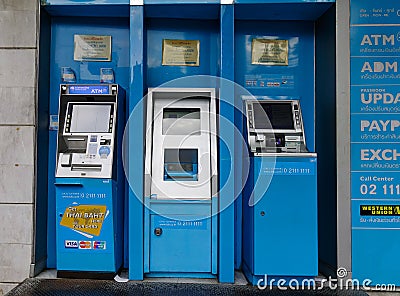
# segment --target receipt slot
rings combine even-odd
[[[123,204],[124,188],[121,151],[122,135],[124,121],[123,108],[124,90],[117,85],[60,85],[60,94],[59,123],[57,149],[56,178],[56,199],[57,223],[56,234],[57,268],[58,276],[82,276],[89,277],[92,273],[96,278],[113,276],[119,269],[122,263],[123,231]]]
[[[217,158],[216,101],[214,89],[160,88],[150,89],[147,99],[147,120],[146,143],[145,172],[145,209],[144,228],[145,250],[144,271],[146,276],[213,277],[217,274],[217,211],[218,207],[217,186]]]
[[[250,173],[244,190],[243,219],[243,269],[246,276],[253,285],[261,281],[284,278],[309,278],[318,275],[317,228],[317,154],[308,152],[304,130],[300,101],[292,98],[276,99],[269,97],[245,98],[247,136],[250,153]]]

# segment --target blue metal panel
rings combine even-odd
[[[145,5],[160,4],[174,5],[191,4],[199,4],[203,5],[208,4],[218,4],[221,2],[218,0],[181,0],[177,2],[178,1],[170,0],[144,0]]]
[[[261,275],[265,274],[274,275],[314,276],[318,275],[317,228],[317,191],[316,158],[277,158],[275,170],[283,169],[281,174],[274,174],[271,183],[266,192],[254,208],[254,255],[255,259],[254,266],[254,274]],[[261,161],[256,158],[254,170],[262,173]],[[257,191],[264,188],[256,186],[256,195],[262,193]]]
[[[211,273],[215,276],[218,272],[218,240],[219,236],[218,227],[218,215],[219,201],[218,197],[212,197],[212,211],[211,209],[212,217],[211,215],[212,231],[211,229],[212,234],[211,243],[212,243],[211,250],[211,260],[212,266]]]
[[[193,215],[173,215],[166,217],[158,215],[150,215],[150,272],[202,272],[211,274],[212,268],[212,255],[210,251],[212,246],[212,240],[211,207],[209,207],[209,214],[207,219],[202,216],[197,217]],[[159,237],[153,232],[157,228],[162,228],[162,233]],[[189,209],[184,213],[191,213]]]
[[[335,0],[237,0],[236,3],[262,3],[275,4],[294,3],[304,4],[311,3],[318,3],[335,2]]]
[[[220,145],[219,158],[219,197],[220,201],[219,228],[219,282],[234,282],[234,240],[235,236],[234,229],[235,225],[234,216],[235,178],[235,173],[232,171],[235,152],[234,113],[235,96],[232,84],[222,79],[220,89],[220,98],[219,114],[227,120],[219,120]],[[220,28],[221,32],[220,40],[221,46],[221,77],[232,81],[234,76],[233,69],[233,48],[232,46],[234,34],[234,7],[231,5],[222,5],[221,10]]]
[[[399,287],[400,283],[398,276],[398,267],[400,263],[400,256],[398,250],[398,246],[400,242],[398,238],[399,229],[353,229],[352,234],[352,262],[353,260],[352,274],[354,279],[358,279],[361,284],[366,279],[371,281],[371,285],[384,284],[393,284]]]
[[[153,4],[145,6],[145,18],[157,18],[180,19],[199,19],[206,20],[213,19],[217,20],[219,17],[220,6],[218,1],[218,4],[206,4],[208,5],[200,4],[183,4],[179,3],[169,4],[163,4],[160,2],[162,4]]]
[[[211,75],[216,76],[218,67],[218,54],[217,56],[218,37],[217,22],[210,20],[186,20],[164,19],[157,19],[149,18],[147,22],[147,87],[155,87],[174,79],[186,76],[195,75]],[[191,67],[185,66],[162,66],[162,45],[163,39],[173,39],[200,40],[200,65]]]
[[[122,215],[122,207],[117,205],[122,203],[122,199],[118,199],[116,185],[114,181],[107,179],[60,178],[56,178],[56,186],[57,210],[52,214],[57,216],[57,270],[66,271],[87,271],[110,272],[117,272],[122,263],[122,253],[117,254],[116,250],[122,251],[122,228],[118,228],[117,224]],[[98,236],[79,228],[71,228],[60,225],[61,220],[63,215],[69,207],[74,207],[79,205],[106,206],[107,211]],[[85,215],[89,213],[77,213],[80,215]]]
[[[289,1],[276,1],[254,0],[237,0],[235,5],[237,8],[235,14],[235,19],[246,20],[276,20],[280,21],[289,20],[316,20],[330,8],[335,1],[314,2],[296,1],[297,0]]]
[[[65,5],[48,5],[44,7],[49,14],[53,16],[59,16],[82,17],[102,17],[106,18],[115,17],[129,17],[129,5],[126,4],[122,5],[77,5],[75,2],[74,5],[69,4]]]
[[[213,268],[213,255],[211,250],[216,250],[216,244],[213,231],[216,227],[216,221],[212,212],[216,205],[217,200],[192,201],[188,200],[159,200],[146,198],[145,221],[144,229],[145,233],[145,272],[152,276],[159,273],[164,273],[164,277],[168,273],[178,273],[183,276],[187,273],[189,274],[198,273],[203,273],[203,278],[207,272],[212,278]],[[162,231],[162,235],[155,235],[155,229],[159,227]]]
[[[57,115],[59,106],[59,86],[61,82],[61,67],[67,66],[72,68],[75,72],[77,78],[77,82],[86,84],[99,83],[100,68],[113,68],[115,76],[115,81],[125,89],[129,89],[129,81],[128,77],[129,65],[128,19],[118,18],[119,19],[109,18],[75,18],[53,17],[52,21],[50,80],[50,89],[49,93],[50,97],[49,108],[50,115]],[[73,60],[74,44],[74,34],[102,35],[112,35],[112,62],[79,62]],[[57,140],[57,131],[51,130],[49,133],[49,165],[48,170],[49,174],[48,193],[48,255],[47,266],[50,268],[55,268],[56,259],[55,258],[55,228],[56,222],[53,214],[55,210],[55,191],[54,187],[55,179],[56,150]]]
[[[144,223],[143,227],[144,235],[144,273],[149,273],[150,271],[150,234],[151,236],[150,229],[150,215],[151,209],[150,211],[151,206],[150,201],[151,201],[150,197],[145,196],[144,201],[145,199],[144,218],[143,223]]]
[[[254,95],[285,96],[299,97],[301,106],[308,150],[315,152],[315,116],[314,81],[315,77],[314,70],[314,22],[285,22],[263,21],[237,21],[235,33],[235,82],[241,85]],[[254,65],[251,62],[251,44],[253,38],[267,38],[289,40],[289,66],[276,66]],[[277,81],[279,86],[270,86],[264,81]],[[293,83],[288,86],[281,83],[284,79]],[[257,82],[255,87],[251,82]]]
[[[144,272],[143,249],[144,244],[143,237],[143,207],[144,185],[143,181],[144,171],[144,164],[143,160],[144,150],[144,108],[142,100],[144,92],[144,71],[143,67],[144,51],[144,10],[143,6],[132,6],[130,17],[130,36],[129,40],[130,44],[130,72],[129,79],[130,89],[129,112],[131,115],[135,108],[134,118],[130,118],[128,129],[128,173],[128,180],[130,185],[129,198],[129,279],[134,280],[142,280]]]
[[[124,4],[128,4],[129,6],[129,0],[41,0],[42,5],[93,5],[102,5],[109,4],[107,5]]]
[[[318,272],[317,209],[317,184],[316,171],[317,165],[316,158],[278,157],[271,183],[268,187],[260,180],[254,184],[254,198],[259,201],[253,206],[244,203],[245,218],[253,217],[253,221],[249,221],[249,227],[244,222],[244,238],[253,238],[253,243],[244,243],[244,251],[243,264],[250,272],[252,276],[276,275],[283,276],[316,276]],[[252,171],[255,181],[260,177],[266,176],[270,163],[263,161],[263,157],[254,157],[252,161]],[[247,188],[246,194],[253,189]],[[252,186],[251,181],[248,185]]]

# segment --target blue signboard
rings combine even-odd
[[[398,1],[394,0],[355,0],[351,0],[351,24],[396,24],[400,23],[400,9]]]
[[[351,173],[352,249],[352,267],[353,277],[360,280],[368,279],[377,284],[400,284],[400,279],[392,276],[392,265],[400,262],[400,255],[396,249],[400,241],[400,52],[400,2],[391,0],[351,0],[350,44],[351,66]],[[371,254],[380,254],[385,253],[391,260],[385,260],[383,256],[377,256],[372,260]]]
[[[396,114],[400,113],[400,89],[398,85],[362,85],[358,86],[352,85],[351,88],[351,111],[353,114],[356,113],[368,114],[369,113],[379,113]]]
[[[71,85],[70,87],[69,85],[69,94],[109,94],[109,86],[107,85],[92,85],[84,86],[80,85],[80,86],[75,85]]]

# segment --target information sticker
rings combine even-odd
[[[111,61],[111,36],[87,35],[74,35],[74,61]]]
[[[177,40],[163,39],[162,56],[162,66],[199,66],[199,65],[200,40]]]
[[[252,64],[262,65],[281,66],[288,66],[288,40],[264,39],[253,39],[252,44]]]

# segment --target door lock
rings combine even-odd
[[[163,231],[162,232],[162,228],[155,228],[154,230],[154,234],[157,236],[160,236],[161,235]]]

